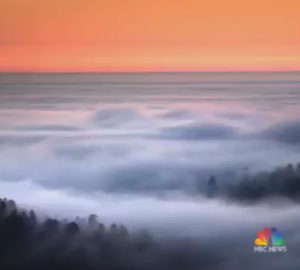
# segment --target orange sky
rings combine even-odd
[[[0,0],[0,71],[159,71],[260,70],[300,70],[300,0],[128,0]]]

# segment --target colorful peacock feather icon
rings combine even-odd
[[[281,246],[285,245],[285,243],[284,239],[282,235],[276,228],[272,228],[271,230],[272,240],[272,245],[277,246]]]
[[[257,233],[257,237],[255,240],[255,245],[258,246],[266,246],[270,244],[274,245],[275,246],[284,246],[285,244],[284,238],[283,237],[281,233],[274,227],[270,229],[270,228],[267,227],[263,229],[263,231]],[[271,244],[270,241],[270,234],[271,236]]]

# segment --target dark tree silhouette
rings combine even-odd
[[[274,171],[265,173],[260,173],[250,176],[246,180],[245,178],[235,184],[226,187],[226,192],[225,193],[229,198],[234,199],[245,200],[252,201],[261,200],[267,197],[276,197],[280,196],[285,197],[297,201],[300,199],[300,176],[299,163],[296,170],[292,164],[289,164],[285,167],[277,167]]]
[[[186,270],[198,269],[207,263],[215,264],[213,258],[203,265],[203,260],[206,254],[191,255],[192,250],[188,248],[182,251],[179,259],[177,250],[174,246],[183,244],[166,241],[156,241],[148,230],[143,230],[130,234],[124,225],[111,224],[107,229],[103,223],[98,223],[96,216],[92,215],[86,220],[77,217],[74,221],[61,221],[50,218],[43,220],[39,219],[33,211],[28,212],[18,209],[13,201],[5,199],[0,199],[0,270],[7,270],[123,270],[170,270],[179,269],[179,265],[184,266]]]
[[[215,197],[217,192],[217,185],[216,180],[214,176],[211,176],[208,181],[207,189],[207,193],[208,197]]]

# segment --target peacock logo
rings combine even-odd
[[[257,237],[254,242],[255,245],[254,250],[256,252],[286,252],[287,250],[286,246],[285,245],[285,241],[281,233],[277,228],[273,227],[272,228],[266,227],[261,231],[257,233]]]
[[[255,245],[260,246],[267,246],[269,242],[270,234],[270,229],[268,228],[264,228],[264,230],[260,232],[257,233],[257,238],[255,240]]]

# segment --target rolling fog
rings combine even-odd
[[[272,170],[277,166],[300,162],[300,88],[299,73],[232,73],[228,74],[204,73],[169,74],[72,74],[66,75],[0,74],[0,197],[7,197],[15,200],[25,208],[35,208],[40,215],[71,219],[77,216],[86,216],[93,212],[105,223],[117,222],[125,224],[131,230],[145,228],[162,237],[200,237],[204,239],[218,239],[221,243],[235,242],[234,238],[241,239],[239,245],[241,254],[253,256],[253,242],[257,232],[267,226],[277,226],[284,234],[290,253],[284,258],[279,258],[283,265],[289,265],[291,270],[297,263],[296,248],[300,244],[299,225],[300,217],[298,204],[283,198],[273,201],[265,201],[254,204],[241,204],[216,198],[208,199],[201,191],[206,187],[209,176],[214,175],[218,183],[236,183],[246,172],[251,174]],[[279,256],[269,266],[278,264]],[[231,260],[227,267],[237,266]]]

